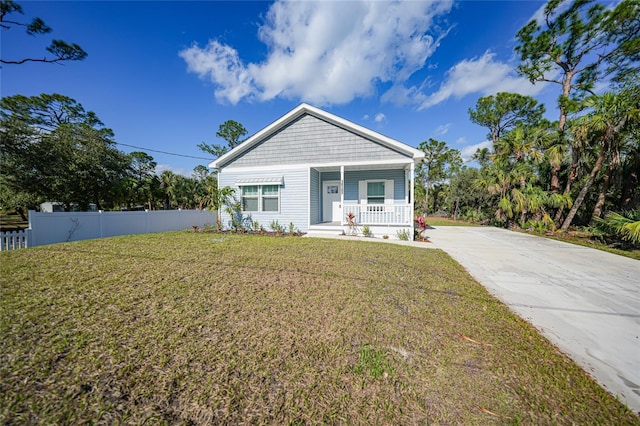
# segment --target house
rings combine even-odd
[[[424,156],[423,152],[383,135],[307,104],[301,104],[230,151],[208,165],[218,170],[218,184],[220,188],[230,186],[236,190],[234,197],[241,207],[244,220],[257,222],[267,230],[273,220],[288,228],[290,223],[301,232],[316,233],[349,233],[347,215],[352,213],[360,233],[366,224],[374,237],[397,238],[403,232],[412,240],[413,234],[414,167]],[[223,225],[229,225],[231,217],[222,209],[221,216]]]

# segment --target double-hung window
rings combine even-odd
[[[261,188],[261,192],[262,200],[261,207],[262,207],[261,211],[266,212],[275,212],[279,211],[279,187],[276,185],[262,185]]]
[[[250,186],[242,186],[242,210],[246,212],[257,212],[259,204],[259,186],[255,185]]]
[[[385,181],[374,181],[372,182],[367,182],[367,204],[385,204]]]
[[[244,212],[279,212],[279,185],[247,185],[241,187],[242,193],[242,208]]]

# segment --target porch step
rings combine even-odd
[[[343,235],[345,227],[340,225],[311,225],[307,232],[307,236],[316,237],[328,236]]]

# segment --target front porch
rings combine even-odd
[[[309,232],[326,232],[352,234],[362,234],[364,226],[372,233],[379,237],[385,235],[394,239],[398,233],[406,233],[410,240],[413,234],[413,184],[414,164],[412,160],[400,163],[368,164],[314,167],[310,168],[310,213]],[[349,227],[350,217],[353,224]]]

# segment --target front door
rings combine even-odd
[[[340,221],[342,214],[341,202],[340,185],[340,181],[323,181],[323,222],[329,222]]]

